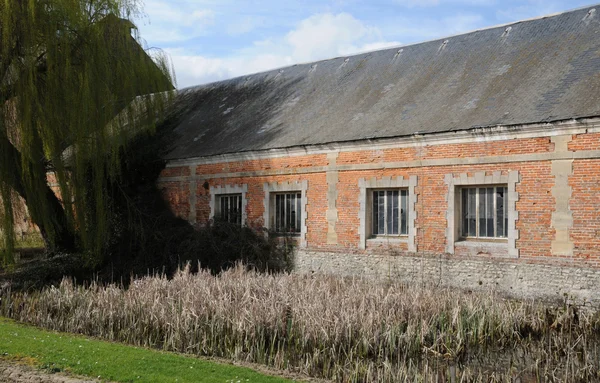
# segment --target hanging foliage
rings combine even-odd
[[[112,201],[121,173],[121,162],[131,138],[143,132],[152,132],[170,98],[173,80],[168,62],[162,54],[151,58],[142,47],[131,19],[140,10],[136,0],[0,0],[0,230],[2,237],[0,244],[3,262],[10,262],[14,247],[14,193],[25,201],[32,220],[38,227],[49,251],[80,251],[98,260],[111,239],[111,220],[115,213]]]

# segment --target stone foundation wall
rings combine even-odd
[[[556,302],[563,302],[600,309],[600,270],[596,269],[536,264],[531,264],[509,260],[460,259],[446,255],[434,256],[404,256],[351,254],[314,251],[299,249],[296,256],[296,272],[307,274],[315,273],[332,274],[342,276],[358,276],[382,280],[391,279],[410,284],[422,284],[457,288],[469,290],[494,291],[516,298],[540,299]]]

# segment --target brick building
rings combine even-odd
[[[297,269],[302,272],[333,272],[346,275],[358,274],[471,288],[493,288],[516,295],[568,298],[600,304],[600,277],[600,29],[600,8],[591,7],[404,47],[298,65],[180,91],[176,102],[178,117],[175,142],[158,183],[176,214],[199,226],[216,217],[294,235],[298,237]]]

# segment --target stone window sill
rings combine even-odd
[[[284,237],[299,238],[301,235],[302,234],[298,232],[288,233],[277,232],[273,232],[269,234],[273,237]]]
[[[455,242],[455,253],[458,253],[470,256],[472,256],[502,258],[516,258],[508,254],[508,240],[504,238],[497,239],[482,239],[484,240],[474,239],[462,240]]]
[[[367,239],[367,245],[372,244],[372,245],[379,244],[395,244],[408,243],[408,236],[388,236],[390,237],[382,236],[377,236],[379,237],[374,237]]]
[[[472,238],[474,237],[462,238],[462,237],[455,243],[460,244],[490,244],[494,245],[492,244],[506,245],[508,241],[507,238]]]

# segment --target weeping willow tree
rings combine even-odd
[[[142,131],[152,131],[168,101],[172,84],[171,70],[164,56],[156,55],[151,58],[140,45],[134,26],[129,20],[140,10],[136,0],[0,0],[0,224],[2,261],[11,262],[15,244],[15,200],[19,197],[24,200],[32,220],[38,227],[50,252],[75,251],[100,257],[114,230],[111,226],[115,207],[111,202],[115,192],[114,186],[122,176],[120,164],[132,136]]]

